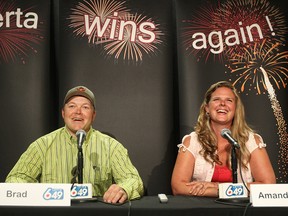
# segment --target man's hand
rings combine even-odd
[[[123,203],[127,200],[128,196],[124,189],[123,189],[119,186],[116,184],[112,184],[109,188],[105,193],[103,197],[104,202],[111,203],[115,203],[120,202],[118,203]]]

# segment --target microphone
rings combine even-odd
[[[78,177],[78,183],[73,183],[70,192],[70,197],[72,201],[80,201],[78,202],[92,201],[97,200],[96,198],[92,198],[92,184],[90,183],[84,183],[83,185],[83,157],[82,146],[86,137],[86,132],[82,129],[81,129],[76,132],[76,133],[78,149],[78,159],[77,163]]]
[[[229,203],[233,204],[238,203],[240,204],[245,203],[243,204],[249,203],[250,200],[248,196],[248,192],[243,183],[237,183],[237,163],[236,152],[236,148],[240,149],[240,146],[236,140],[231,136],[231,132],[230,130],[225,128],[221,130],[221,136],[224,138],[229,141],[229,142],[234,148],[231,149],[231,162],[232,172],[233,182],[231,183],[219,183],[219,199],[216,200],[217,202],[225,204]]]
[[[228,140],[230,144],[239,149],[240,147],[240,146],[236,140],[231,136],[231,131],[228,129],[224,128],[223,130],[222,128],[221,135],[222,137]]]
[[[86,132],[83,130],[81,129],[76,132],[77,139],[78,149],[81,149],[86,136]]]

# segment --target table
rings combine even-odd
[[[253,207],[246,204],[242,204],[238,206],[225,204],[222,204],[215,202],[215,198],[176,196],[168,195],[168,203],[160,203],[157,196],[144,196],[143,198],[122,204],[115,205],[102,203],[101,198],[93,202],[72,202],[71,206],[61,207],[53,207],[49,206],[45,207],[23,206],[0,206],[0,215],[6,216],[13,215],[42,216],[111,216],[210,216],[250,216],[254,215],[261,216],[288,216],[288,207]]]

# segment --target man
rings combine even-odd
[[[38,182],[43,183],[74,183],[77,176],[77,171],[78,150],[76,132],[83,129],[86,133],[86,138],[82,146],[83,158],[83,183],[91,183],[93,188],[93,196],[103,196],[104,201],[110,203],[122,203],[128,200],[139,198],[143,195],[143,183],[137,170],[130,161],[127,151],[117,140],[92,128],[92,124],[96,116],[94,95],[89,89],[84,86],[78,86],[69,90],[65,97],[62,112],[62,116],[64,120],[65,126],[41,137],[31,144],[28,148],[22,155],[14,167],[7,176],[6,182],[16,182],[23,183],[27,182],[34,183]]]

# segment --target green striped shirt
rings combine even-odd
[[[77,140],[71,136],[64,126],[38,139],[30,145],[26,151],[22,155],[7,177],[5,182],[24,183],[71,183],[77,174],[73,171],[77,166],[78,155]],[[127,150],[116,140],[91,128],[88,133],[82,147],[83,151],[83,183],[91,183],[93,188],[93,196],[103,196],[111,184],[116,183],[125,190],[128,195],[128,199],[140,198],[143,194],[143,183],[137,170],[130,161]]]

